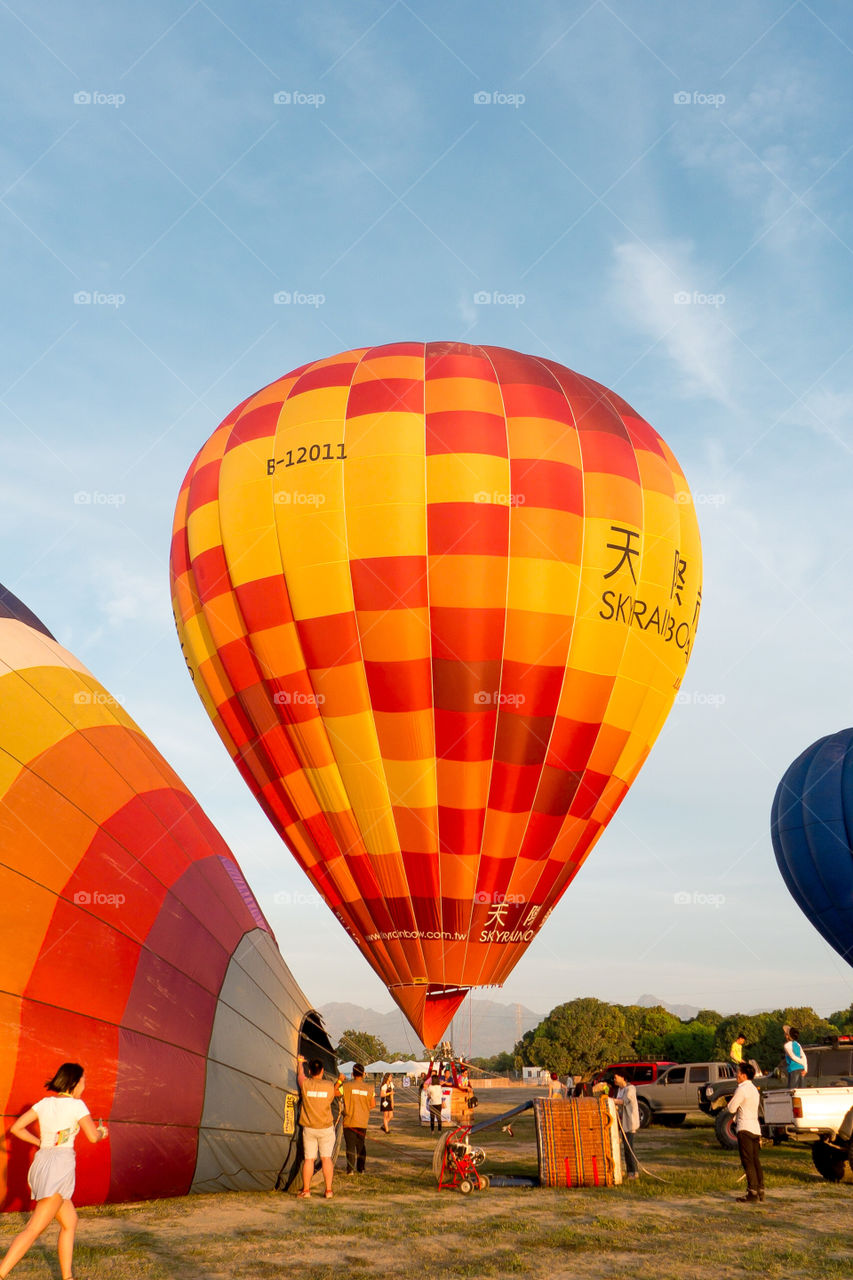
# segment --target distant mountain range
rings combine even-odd
[[[501,1052],[510,1051],[525,1032],[538,1025],[546,1015],[517,1004],[505,1004],[485,999],[468,998],[451,1024],[447,1034],[456,1052],[464,1056],[489,1057]],[[417,1042],[414,1032],[398,1009],[382,1012],[350,1003],[332,1002],[318,1008],[334,1046],[347,1029],[363,1031],[381,1038],[389,1053],[400,1053],[420,1057],[422,1046]],[[692,1020],[700,1010],[700,1006],[672,1004],[653,994],[644,994],[632,1003],[642,1007],[660,1006],[684,1021]]]
[[[653,1007],[660,1006],[684,1021],[689,1021],[695,1018],[700,1011],[700,1006],[670,1004],[657,996],[647,994],[640,997],[634,1002],[639,1007]],[[729,1010],[728,1012],[736,1012],[743,1013],[747,1016],[753,1016],[772,1011],[765,1007],[747,1010]],[[727,1016],[727,1010],[713,1006],[722,1016]]]
[[[508,1005],[485,999],[468,998],[451,1024],[447,1034],[457,1053],[466,1056],[488,1057],[503,1051],[510,1051],[524,1032],[538,1025],[545,1015],[518,1004]],[[422,1047],[417,1041],[415,1035],[398,1008],[385,1013],[350,1003],[331,1002],[318,1008],[333,1044],[337,1044],[345,1030],[350,1029],[367,1032],[380,1038],[390,1053],[398,1052],[420,1057]]]
[[[700,1006],[695,1006],[676,1004],[670,1004],[658,996],[646,994],[637,999],[634,1004],[640,1007],[649,1008],[660,1006],[683,1021],[689,1021],[695,1018],[700,1010]]]

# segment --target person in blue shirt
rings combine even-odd
[[[798,1039],[799,1033],[795,1027],[787,1027],[787,1038],[784,1044],[785,1066],[787,1074],[787,1083],[789,1089],[797,1088],[801,1083],[808,1066],[806,1056]]]

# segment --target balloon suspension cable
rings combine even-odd
[[[337,1048],[345,1047],[348,1052],[352,1052],[354,1062],[360,1062],[363,1055],[362,1046],[343,1033],[338,1042]],[[395,1091],[402,1096],[410,1100],[418,1100],[420,1093],[419,1088],[415,1085],[405,1088],[401,1085],[395,1085]],[[409,1044],[410,1052],[410,1061],[418,1061],[411,1050],[411,1043],[405,1021],[401,1012],[400,1017],[404,1033]],[[365,1062],[360,1064],[365,1066],[369,1065]],[[398,1056],[392,1053],[391,1057]]]
[[[667,1184],[672,1180],[663,1178],[652,1172],[636,1158],[636,1152],[633,1153],[638,1167],[644,1174],[653,1179]],[[628,1136],[621,1123],[621,1119],[617,1112],[617,1122],[619,1129],[632,1151],[634,1150],[630,1143]]]

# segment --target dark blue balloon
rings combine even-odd
[[[799,756],[785,773],[776,792],[771,813],[771,835],[777,863],[788,888],[801,910],[827,941],[849,964],[853,965],[853,729],[847,729],[820,739]]]

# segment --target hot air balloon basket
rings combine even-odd
[[[570,1188],[579,1187],[612,1186],[622,1182],[622,1160],[615,1106],[610,1099],[602,1097],[561,1100],[536,1099],[534,1109],[541,1186]]]

